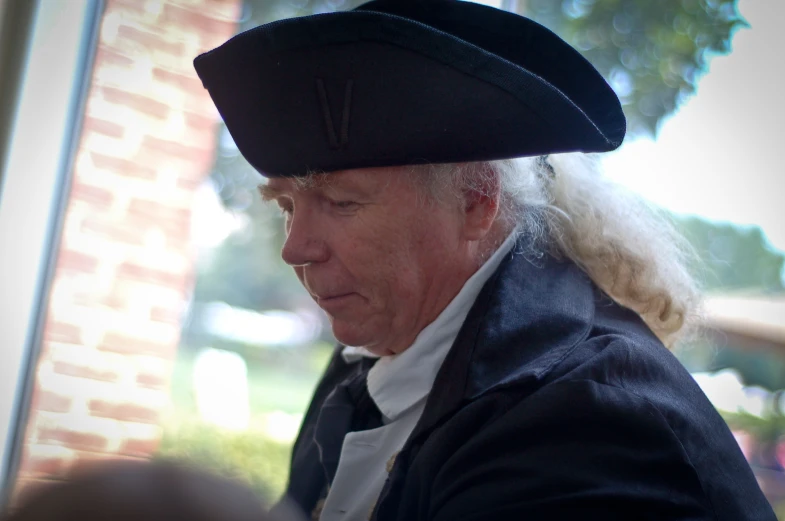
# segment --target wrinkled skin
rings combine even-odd
[[[479,266],[480,253],[490,237],[498,207],[498,197],[467,192],[465,200],[454,204],[422,204],[422,186],[396,167],[344,171],[332,173],[305,187],[291,179],[275,178],[261,188],[263,198],[277,202],[286,217],[286,239],[282,252],[282,259],[293,268],[299,279],[315,301],[329,316],[335,337],[343,344],[365,347],[380,356],[396,354],[410,346],[420,331],[437,317]]]

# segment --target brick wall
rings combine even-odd
[[[51,289],[41,356],[38,362],[22,461],[15,492],[58,477],[79,466],[110,458],[147,458],[155,451],[161,435],[160,421],[169,406],[168,385],[180,333],[180,316],[192,282],[192,254],[189,242],[192,197],[210,167],[214,150],[217,113],[193,70],[192,60],[199,53],[215,47],[233,35],[242,0],[108,0],[101,25],[100,39],[77,157],[54,280]]]

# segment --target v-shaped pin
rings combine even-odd
[[[353,84],[353,80],[349,79],[345,85],[343,109],[341,119],[340,136],[336,131],[329,105],[326,88],[323,79],[317,77],[316,82],[317,94],[320,102],[330,148],[335,149],[341,149],[348,145],[349,139],[348,135],[351,110],[351,105]]]

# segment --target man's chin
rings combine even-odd
[[[332,329],[333,335],[337,341],[344,345],[350,346],[363,347],[369,346],[375,343],[372,335],[371,335],[356,324],[353,324],[331,317]]]
[[[363,347],[369,343],[367,338],[363,335],[350,330],[333,325],[332,329],[333,335],[339,343],[349,346]]]
[[[378,356],[387,356],[396,354],[389,349],[375,338],[365,332],[359,332],[349,327],[336,326],[334,322],[332,330],[334,336],[339,343],[346,346],[363,347],[368,351]]]

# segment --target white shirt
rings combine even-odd
[[[335,478],[320,516],[320,521],[364,521],[368,519],[387,477],[388,464],[404,445],[421,416],[438,371],[457,336],[462,325],[484,284],[497,269],[504,257],[513,247],[517,233],[512,233],[482,267],[469,278],[460,291],[436,319],[422,330],[409,348],[396,355],[382,357],[369,371],[367,384],[370,395],[382,413],[384,426],[374,429],[348,433],[344,440]],[[342,356],[350,363],[364,357],[377,357],[363,348],[350,346],[343,349]]]

